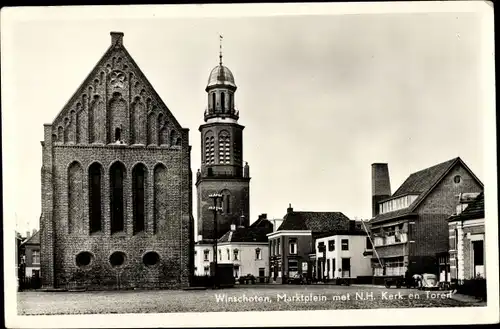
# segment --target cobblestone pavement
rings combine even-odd
[[[304,286],[282,285],[268,285],[266,286],[245,286],[216,290],[199,290],[183,291],[179,290],[133,291],[68,292],[18,292],[18,311],[20,315],[121,313],[159,313],[182,312],[259,311],[297,310],[365,309],[376,308],[450,307],[463,306],[483,306],[479,303],[456,300],[450,293],[436,292],[425,292],[412,289],[387,289],[382,287],[364,286],[338,286],[318,285]]]

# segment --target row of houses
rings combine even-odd
[[[297,274],[318,280],[330,280],[345,278],[361,281],[371,278],[376,279],[420,273],[432,273],[439,275],[440,281],[465,280],[485,276],[484,252],[484,201],[483,184],[459,157],[447,161],[411,174],[395,192],[391,193],[388,165],[377,163],[372,165],[372,218],[365,220],[351,220],[341,212],[295,211],[290,204],[283,219],[268,219],[264,213],[250,227],[234,226],[218,240],[217,255],[219,263],[233,264],[234,276],[238,277],[249,274],[279,283]],[[211,241],[197,243],[195,250],[195,275],[209,275],[210,263],[213,259],[213,245]]]

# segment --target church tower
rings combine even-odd
[[[220,193],[223,197],[221,204],[222,209],[218,214],[217,239],[230,230],[232,224],[239,226],[249,226],[249,168],[247,163],[243,164],[243,132],[244,126],[238,124],[239,114],[235,106],[235,94],[237,87],[232,73],[222,62],[222,50],[219,63],[210,73],[206,89],[207,95],[207,105],[204,115],[204,123],[199,128],[201,135],[201,170],[198,170],[196,180],[198,207],[198,233],[204,240],[213,239],[214,233],[214,219],[213,211],[208,208],[213,205],[209,195],[213,193]]]

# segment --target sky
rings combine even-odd
[[[212,10],[207,17],[182,17],[169,15],[170,7],[162,7],[146,15],[126,15],[121,11],[83,10],[65,15],[53,8],[49,15],[43,10],[34,11],[15,20],[1,21],[10,28],[2,37],[2,86],[2,99],[4,203],[4,221],[16,221],[16,228],[22,232],[39,227],[41,191],[40,178],[43,124],[52,122],[110,45],[110,31],[124,32],[124,45],[167,106],[183,127],[190,128],[191,166],[194,174],[200,166],[200,138],[198,128],[203,122],[203,113],[207,103],[205,89],[210,71],[218,64],[219,34],[223,35],[223,63],[233,72],[237,88],[235,102],[240,114],[239,123],[244,126],[244,160],[250,165],[250,222],[255,221],[260,213],[267,213],[269,218],[283,218],[289,203],[297,211],[339,211],[351,218],[369,219],[371,215],[371,164],[377,162],[388,163],[393,193],[411,173],[459,156],[484,183],[485,175],[485,128],[493,114],[484,97],[482,15],[470,12],[436,13],[285,15],[272,16],[220,15]],[[196,201],[192,213],[196,215]]]

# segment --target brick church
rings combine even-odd
[[[188,129],[182,127],[155,91],[123,45],[123,33],[111,32],[111,45],[92,71],[52,123],[44,126],[42,178],[41,261],[42,285],[47,288],[63,288],[81,286],[91,289],[156,288],[180,288],[188,285],[193,260],[190,251],[193,247],[192,186]],[[204,136],[210,141],[221,141],[222,132],[241,138],[241,127],[233,123],[225,129],[204,129]],[[213,168],[212,175],[221,173],[211,165],[220,162],[208,162],[203,171],[208,180],[208,169]],[[232,109],[229,103],[236,86],[228,85],[227,107]],[[236,169],[232,159],[223,168],[224,172]],[[230,121],[238,115],[230,111],[227,115]],[[211,108],[205,118],[215,117]]]

